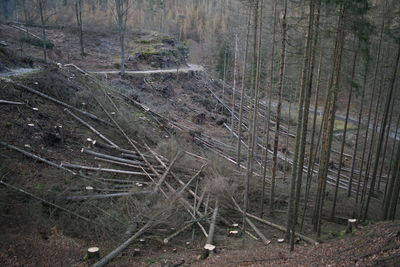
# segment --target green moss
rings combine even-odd
[[[154,47],[149,47],[142,51],[142,54],[147,57],[155,55],[158,55],[159,54],[159,50],[158,52]]]

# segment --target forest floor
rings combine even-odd
[[[171,161],[177,146],[181,146],[210,160],[213,170],[208,173],[209,177],[222,176],[228,179],[223,197],[241,196],[243,173],[234,170],[233,165],[221,158],[221,155],[233,155],[236,148],[235,141],[224,125],[229,124],[229,113],[214,97],[229,99],[231,95],[223,91],[221,82],[196,68],[179,73],[140,73],[148,69],[154,71],[159,69],[147,62],[130,61],[130,68],[140,71],[121,79],[115,67],[118,58],[116,38],[111,34],[89,33],[88,54],[85,58],[80,57],[76,34],[51,28],[48,37],[57,45],[50,53],[50,59],[63,64],[46,67],[40,59],[41,48],[25,44],[20,52],[31,56],[36,68],[41,70],[9,77],[14,81],[18,82],[97,115],[104,120],[108,118],[95,100],[104,104],[104,92],[118,104],[117,110],[109,104],[105,108],[114,111],[134,140],[148,144]],[[87,266],[88,262],[84,258],[86,248],[93,245],[101,246],[102,252],[109,251],[125,239],[124,229],[140,205],[128,196],[114,201],[90,201],[66,202],[58,199],[67,196],[82,196],[87,186],[93,186],[92,181],[82,181],[4,148],[0,148],[0,179],[47,199],[50,199],[99,222],[110,225],[112,229],[104,231],[82,223],[72,216],[52,209],[12,190],[1,187],[1,224],[3,228],[0,245],[0,264],[4,266]],[[197,229],[193,239],[191,230],[167,245],[163,245],[161,238],[190,219],[180,212],[171,220],[144,235],[146,244],[136,242],[110,265],[115,266],[193,266],[197,265],[220,266],[334,265],[339,266],[370,265],[390,265],[398,260],[399,249],[398,222],[372,224],[354,233],[314,247],[300,240],[294,253],[288,253],[286,244],[276,242],[285,235],[280,231],[261,224],[256,224],[271,242],[267,247],[250,237],[242,238],[226,236],[231,227],[220,223],[217,228],[216,237],[217,253],[205,261],[197,260],[205,241]],[[58,163],[62,162],[109,168],[116,168],[112,163],[104,163],[81,153],[82,147],[86,147],[88,137],[94,139],[93,133],[68,115],[62,107],[8,84],[7,80],[1,80],[2,99],[24,102],[21,106],[0,106],[0,129],[4,129],[0,140],[40,155],[45,158]],[[277,210],[274,217],[267,217],[270,221],[284,225],[287,205],[288,174],[280,171],[278,178]],[[337,211],[338,221],[325,221],[321,241],[333,239],[341,235],[346,226],[344,221],[351,216],[352,209],[346,208]],[[140,51],[155,54],[148,46],[159,45],[160,38],[170,44],[169,38],[155,33],[145,34],[139,31],[132,33],[139,41],[131,42],[131,54]],[[89,121],[94,127],[123,147],[129,147],[128,143],[116,128],[94,121]],[[184,158],[177,167],[177,173],[186,179],[192,174],[187,169],[199,169],[200,161]],[[178,134],[168,129],[146,111],[147,107],[183,130]],[[251,192],[250,212],[259,214],[260,186],[254,186]],[[229,223],[240,222],[242,216],[227,205],[221,208],[221,214],[229,219]],[[12,48],[19,47],[19,43],[9,26],[1,25],[0,29]],[[62,66],[71,62],[86,70],[102,72],[93,79],[73,68]],[[117,179],[127,179],[132,177],[125,175],[109,174],[106,178]],[[304,234],[314,237],[307,218]],[[290,158],[294,138],[288,138],[287,152]],[[215,147],[223,147],[216,153],[209,150],[203,140]],[[122,96],[126,96],[145,106],[142,110]],[[109,193],[120,189],[107,187],[97,191]],[[143,255],[133,256],[133,249],[140,247]],[[379,214],[379,206],[374,200],[370,207]],[[350,202],[341,192],[338,199],[343,203]],[[28,67],[22,61],[10,67]],[[144,177],[134,177],[136,182],[145,183]],[[327,203],[332,199],[332,191],[328,190]],[[334,146],[338,147],[341,139],[335,139]],[[95,171],[89,171],[85,174],[100,175]],[[257,175],[254,185],[261,185]],[[100,210],[107,212],[113,216],[105,216]],[[31,28],[32,32],[39,34],[37,28]],[[131,192],[137,192],[139,188],[133,187]],[[285,113],[284,122],[290,121]],[[350,154],[350,144],[345,151]],[[173,69],[164,65],[164,70]],[[123,225],[114,221],[116,217]],[[181,69],[188,68],[183,63]]]

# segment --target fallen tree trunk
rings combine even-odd
[[[97,157],[93,158],[96,160],[97,160],[114,164],[122,166],[130,167],[136,169],[140,169],[145,168],[143,169],[149,170],[150,168],[138,165],[137,165],[126,163],[121,162],[108,159]],[[162,169],[159,167],[154,167],[157,169]]]
[[[65,163],[61,163],[61,166],[64,166],[68,168],[79,169],[84,170],[97,171],[106,172],[123,174],[134,175],[143,176],[147,176],[145,173],[139,172],[128,171],[115,169],[104,168],[98,167],[84,166],[76,164]]]
[[[102,139],[108,143],[112,146],[114,147],[118,147],[118,145],[117,145],[107,138],[93,127],[91,125],[84,121],[80,118],[71,112],[69,109],[65,108],[64,111],[65,111],[72,116],[72,117],[85,126]]]
[[[12,145],[10,145],[4,142],[0,141],[0,144],[10,149],[21,153],[28,157],[32,158],[39,161],[43,162],[53,167],[60,169],[69,173],[73,175],[77,175],[78,174],[62,166],[47,160],[36,155],[31,153]]]
[[[166,178],[170,171],[173,166],[179,157],[181,153],[179,152],[178,152],[166,170],[160,178],[155,187],[152,194],[154,194],[153,195],[157,193],[160,187]]]
[[[82,148],[81,152],[98,157],[108,159],[125,163],[136,165],[141,165],[141,166],[145,165],[143,162],[130,160],[125,159],[117,157],[104,154],[103,153],[95,152],[91,150],[84,148]]]
[[[29,196],[32,198],[51,206],[66,212],[75,216],[87,222],[91,223],[93,222],[89,219],[85,217],[67,209],[60,206],[52,203],[32,194],[32,193],[26,191],[20,188],[14,186],[5,182],[1,181],[0,180],[0,184],[2,184],[14,190]]]
[[[117,256],[120,253],[130,245],[133,241],[139,237],[147,230],[152,226],[153,222],[154,221],[149,221],[137,232],[123,243],[111,252],[96,263],[91,266],[94,267],[100,267],[104,266]]]
[[[0,104],[4,104],[17,105],[25,105],[25,103],[12,101],[4,100],[0,100]]]
[[[245,215],[255,220],[279,230],[283,232],[285,232],[287,231],[285,227],[278,225],[263,219],[256,216],[252,214],[248,213]],[[319,243],[311,238],[310,238],[299,233],[295,233],[295,237],[296,236],[311,244],[317,245]],[[244,214],[243,210],[240,207],[233,197],[232,196],[232,200],[235,206],[235,208],[233,208],[241,213]]]
[[[127,196],[140,195],[152,193],[149,191],[145,191],[141,192],[125,192],[121,193],[105,194],[88,195],[80,196],[69,196],[57,198],[63,200],[76,201],[85,200],[102,199],[113,198]]]
[[[265,245],[267,245],[271,243],[272,242],[265,237],[265,236],[255,225],[249,218],[246,218],[247,223],[250,225],[250,226],[257,234],[261,239]]]
[[[168,244],[172,238],[176,237],[177,236],[181,233],[185,231],[191,227],[192,227],[192,225],[208,217],[209,215],[208,213],[200,218],[187,223],[187,224],[175,232],[164,239],[163,242],[164,244]]]
[[[215,247],[212,243],[213,243],[214,236],[216,224],[216,220],[218,215],[219,206],[219,202],[217,198],[211,221],[206,245],[204,246],[201,258],[204,259],[206,259],[211,251],[214,251]]]
[[[19,88],[25,89],[25,90],[42,97],[55,103],[60,105],[78,112],[90,118],[101,122],[107,125],[111,124],[99,118],[95,115],[79,109],[72,106],[66,103],[56,99],[52,97],[34,89],[24,85],[16,82],[9,79],[5,80],[11,84]]]

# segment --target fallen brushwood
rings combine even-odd
[[[84,170],[95,171],[106,172],[123,174],[132,175],[142,176],[146,176],[147,175],[142,172],[138,172],[122,170],[105,168],[98,167],[84,166],[76,164],[65,163],[61,163],[61,166],[64,167],[64,166],[68,168]],[[152,174],[151,174],[151,175],[155,176]]]
[[[32,198],[44,203],[48,205],[56,208],[66,212],[75,216],[76,217],[81,219],[87,222],[92,223],[92,220],[89,219],[85,217],[67,209],[55,204],[48,201],[44,199],[34,195],[33,194],[22,189],[14,186],[3,181],[0,181],[0,185],[1,184],[10,188],[14,190],[29,196]]]
[[[215,230],[219,207],[219,203],[218,198],[215,203],[215,207],[213,213],[211,221],[208,235],[206,244],[203,249],[201,257],[201,259],[206,259],[209,255],[209,253],[215,250],[215,246],[213,245],[214,239],[213,241],[214,237]]]
[[[21,88],[40,96],[55,103],[80,113],[90,118],[101,122],[107,125],[111,124],[99,118],[95,115],[79,109],[72,106],[66,103],[56,99],[43,93],[22,84],[16,82],[9,79],[5,80],[11,84],[12,84],[18,88]]]
[[[12,101],[4,100],[0,100],[0,104],[4,104],[17,105],[25,105],[25,103]]]
[[[249,213],[246,213],[246,216],[251,218],[259,222],[272,227],[281,231],[286,232],[287,230],[285,227],[275,224],[264,219],[258,217]],[[319,243],[311,238],[310,238],[299,233],[295,233],[295,237],[296,236],[311,244],[317,245]],[[236,210],[242,214],[244,214],[244,212],[240,207],[233,197],[232,196],[232,200],[233,202],[235,207],[232,209]]]
[[[117,145],[107,138],[93,127],[89,124],[71,112],[69,109],[65,108],[64,111],[65,111],[72,116],[72,117],[85,126],[98,136],[109,144],[114,147],[118,147],[118,145]]]
[[[150,151],[160,164],[165,168],[167,168],[167,166],[165,164],[154,151],[150,150]],[[180,179],[171,171],[172,172],[170,172],[173,178],[186,188],[185,183]],[[190,194],[195,198],[200,201],[200,197],[194,192],[190,189],[187,189]],[[199,216],[203,216],[205,214],[201,213],[197,208],[195,211],[195,213],[199,214]],[[229,225],[229,224],[225,218],[221,217],[221,219],[225,224]],[[208,211],[208,207],[205,208],[205,213],[209,212]],[[167,182],[166,184],[170,189],[170,186]],[[202,169],[206,166],[204,165],[200,168]],[[195,174],[196,177],[199,174]],[[190,206],[188,203],[187,204]],[[201,202],[200,203],[201,205]]]
[[[10,145],[4,142],[0,141],[0,144],[10,149],[21,153],[28,157],[29,157],[47,164],[53,167],[60,169],[69,173],[73,175],[77,175],[78,174],[74,172],[66,168],[65,168],[61,165],[59,165],[43,158],[31,153],[12,145]]]
[[[192,208],[188,201],[178,194],[175,193],[177,193],[175,189],[166,181],[164,183],[166,184],[168,188],[172,193],[173,194],[177,195],[179,200],[182,204],[187,212],[191,215],[193,219],[196,219],[195,214],[194,215],[191,211],[191,207]],[[206,238],[208,235],[206,231],[199,221],[195,223],[199,226],[199,227]],[[160,192],[161,192],[167,200],[168,196],[162,188],[160,188]],[[154,182],[154,179],[149,174],[148,178]],[[201,216],[205,216],[199,212],[197,213]],[[147,173],[146,170],[143,169],[144,172]]]
[[[162,215],[164,211],[161,211],[161,214],[156,215],[151,219],[137,232],[131,237],[111,252],[109,254],[93,265],[91,266],[94,267],[99,267],[104,266],[113,259],[120,253],[125,249],[135,240],[139,237],[146,231],[154,225],[158,217]],[[168,197],[166,193],[160,188],[160,190],[164,195],[168,200]],[[181,197],[179,199],[182,203],[183,198]],[[154,182],[154,180],[149,174],[149,178],[153,180]],[[176,192],[174,189],[170,189],[171,191]],[[193,216],[190,211],[187,212]],[[196,223],[201,225],[199,222]]]

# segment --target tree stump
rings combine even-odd
[[[237,230],[232,230],[228,232],[228,236],[232,237],[236,237],[239,236],[239,231]]]
[[[352,232],[355,227],[357,220],[358,219],[348,219],[348,223],[347,226],[346,231],[347,235],[348,233],[352,233]]]
[[[214,245],[210,244],[206,244],[203,249],[202,254],[200,258],[203,259],[209,258],[208,257],[210,253],[210,252],[215,251],[215,247],[216,248]]]
[[[98,247],[90,247],[89,249],[88,247],[87,254],[87,258],[90,259],[99,259],[100,257],[100,251]]]
[[[136,247],[133,251],[133,256],[137,256],[141,255],[141,250],[137,248]]]

